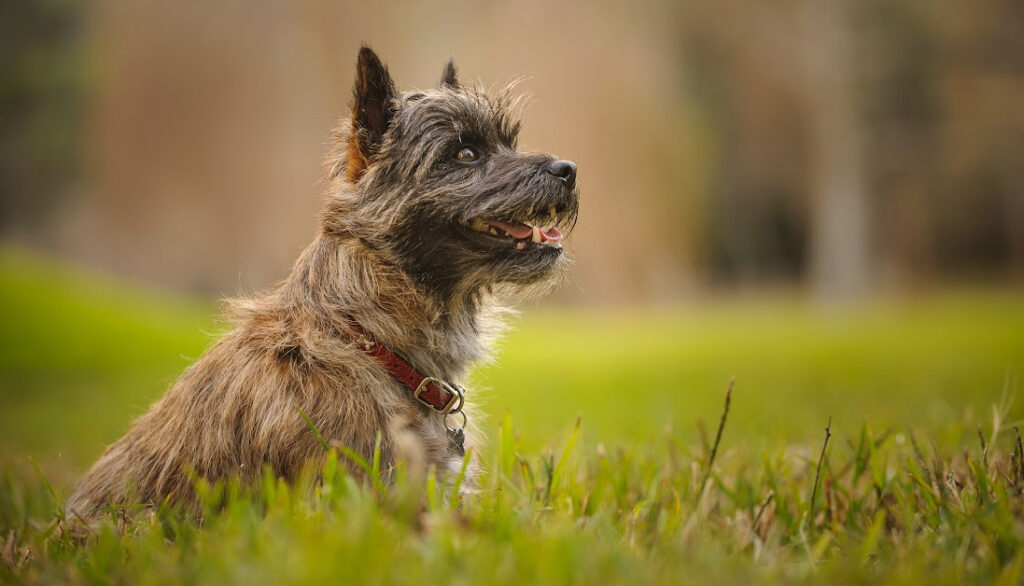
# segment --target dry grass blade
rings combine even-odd
[[[1016,439],[1016,456],[1017,468],[1014,472],[1016,473],[1016,481],[1018,485],[1024,481],[1024,445],[1021,438],[1019,427],[1015,425],[1014,428]]]
[[[819,484],[821,471],[828,444],[831,436],[831,417],[830,415],[825,430],[825,437],[817,464],[816,471],[809,508],[809,521],[813,529],[814,521],[816,497]]]
[[[987,472],[988,468],[988,453],[987,446],[985,441],[983,432],[981,426],[978,426],[977,432],[980,443],[981,449],[981,462],[983,467]]]
[[[700,502],[709,480],[727,419],[731,402],[731,393],[733,389],[735,381],[735,377],[730,379],[725,397],[723,412],[721,416],[713,445],[706,465],[706,469],[698,490],[696,494],[696,502]]]
[[[774,499],[774,492],[769,492],[768,496],[764,500],[760,506],[752,522],[752,526],[756,528],[765,511]]]

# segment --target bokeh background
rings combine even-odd
[[[1011,401],[1024,360],[1024,15],[1016,0],[830,0],[642,2],[362,2],[37,0],[0,7],[0,222],[5,350],[0,354],[0,453],[10,463],[29,454],[74,472],[96,456],[202,349],[216,330],[216,298],[272,286],[312,236],[321,199],[320,164],[332,125],[346,113],[358,45],[369,42],[386,60],[401,89],[434,86],[446,59],[453,56],[463,77],[495,86],[517,78],[532,97],[520,144],[577,161],[583,201],[579,227],[568,245],[576,262],[571,275],[548,300],[531,305],[496,363],[475,374],[484,401],[495,416],[510,413],[533,443],[542,444],[581,415],[592,441],[642,440],[668,426],[715,418],[728,377],[738,376],[735,411],[740,436],[773,443],[806,440],[833,414],[840,429],[926,424],[987,417],[993,404],[1009,417],[1021,413]]]

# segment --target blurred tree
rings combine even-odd
[[[972,4],[971,10],[951,11],[935,10],[930,18],[942,48],[941,104],[943,117],[941,122],[943,158],[941,167],[942,187],[935,200],[936,224],[931,244],[946,276],[999,278],[1012,274],[1024,277],[1024,12],[1018,0],[985,0]]]
[[[745,0],[730,0],[714,6],[694,5],[681,18],[696,72],[705,71],[695,83],[710,87],[709,112],[718,119],[723,147],[720,151],[718,192],[706,195],[717,203],[709,207],[714,210],[710,261],[718,266],[716,272],[794,277],[809,276],[820,298],[858,298],[870,289],[869,211],[863,164],[864,138],[855,85],[854,56],[846,0],[794,0],[771,6]]]
[[[30,235],[54,208],[55,200],[62,196],[75,177],[79,167],[79,144],[84,88],[84,71],[80,41],[86,4],[73,0],[4,1],[0,7],[0,121],[0,232],[6,235]]]
[[[931,243],[934,231],[936,194],[942,187],[937,173],[942,157],[939,141],[941,122],[937,88],[941,69],[940,56],[935,31],[929,16],[933,9],[930,0],[908,0],[900,3],[887,0],[870,0],[857,4],[855,23],[859,30],[860,59],[857,68],[862,81],[866,134],[870,147],[865,154],[876,227],[873,237],[879,261],[895,285],[917,287],[924,285],[934,276],[935,251]]]
[[[754,0],[724,0],[714,3],[691,3],[680,10],[683,63],[703,111],[715,129],[714,182],[704,197],[708,228],[700,233],[712,276],[757,283],[779,276],[805,280],[820,299],[856,299],[882,286],[923,286],[937,278],[1024,275],[1024,46],[1024,12],[1013,0],[984,0],[969,11],[953,11],[931,0],[786,0],[768,5]]]
[[[815,293],[820,300],[858,299],[870,290],[869,226],[870,216],[863,162],[865,142],[856,86],[854,44],[850,27],[850,6],[848,0],[800,0],[798,16],[802,21],[802,42],[795,45],[799,53],[793,56],[808,104],[812,151],[813,155],[811,185],[813,196],[811,251],[812,262],[810,275]]]

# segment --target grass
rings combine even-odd
[[[141,413],[210,341],[204,331],[214,330],[215,307],[136,291],[28,255],[0,248],[0,310],[4,327],[0,353],[0,459],[30,453],[46,461],[60,457],[77,467],[96,457],[132,417]]]
[[[474,372],[472,389],[494,417],[483,425],[490,442],[478,457],[485,469],[480,493],[461,499],[451,491],[455,478],[414,478],[404,470],[388,471],[389,483],[361,486],[343,473],[345,454],[331,454],[320,481],[286,485],[267,475],[260,487],[204,486],[207,514],[198,526],[171,510],[114,516],[81,541],[58,529],[62,500],[83,470],[209,341],[215,307],[154,296],[6,250],[0,256],[0,299],[5,325],[0,366],[0,583],[409,583],[580,584],[649,583],[1020,583],[1024,564],[1024,455],[1012,426],[1022,412],[1011,401],[1017,374],[1024,371],[1024,299],[1007,293],[951,294],[913,301],[885,301],[844,314],[815,312],[797,303],[722,301],[693,308],[616,311],[530,310],[503,346],[499,360]],[[737,377],[728,407],[723,408],[731,376]]]

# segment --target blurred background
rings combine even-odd
[[[1022,284],[1024,280],[1024,11],[1016,0],[846,0],[586,2],[362,2],[38,0],[3,4],[0,15],[0,230],[4,253],[4,311],[10,338],[0,392],[7,411],[4,442],[16,450],[45,445],[93,457],[207,344],[217,297],[268,287],[283,276],[313,233],[321,201],[320,164],[331,127],[347,110],[356,51],[364,41],[381,53],[401,89],[435,86],[445,60],[453,56],[463,77],[496,86],[518,77],[533,99],[525,119],[520,148],[552,152],[578,162],[583,201],[579,227],[568,245],[576,261],[571,277],[527,319],[500,363],[479,375],[493,388],[534,376],[566,399],[536,418],[539,436],[573,419],[587,395],[612,384],[628,387],[634,399],[614,417],[584,411],[602,433],[629,437],[633,429],[659,429],[673,413],[687,423],[704,407],[714,413],[729,375],[747,376],[750,430],[769,430],[766,418],[797,433],[819,428],[824,411],[851,409],[850,420],[902,421],[931,411],[914,402],[943,400],[940,418],[989,405],[1015,388],[1024,360]],[[593,378],[571,379],[575,370],[529,346],[528,335],[557,325]],[[649,364],[605,341],[620,339],[621,328],[642,331],[664,356]],[[46,417],[89,428],[77,435],[58,425],[38,426]],[[492,411],[530,412],[495,396]],[[793,420],[793,404],[804,405],[807,417]]]
[[[495,85],[523,76],[522,88],[533,96],[521,143],[523,148],[550,151],[578,162],[585,201],[572,247],[577,263],[572,280],[559,292],[563,301],[594,303],[663,301],[721,288],[801,287],[821,298],[847,298],[969,280],[1019,284],[1024,278],[1024,12],[1014,0],[986,0],[966,6],[935,0],[652,2],[625,6],[587,2],[411,2],[394,4],[254,1],[174,2],[36,0],[3,8],[0,148],[2,238],[156,286],[214,296],[265,287],[282,277],[311,235],[320,203],[319,166],[331,126],[346,112],[358,44],[368,42],[385,58],[401,88],[433,87],[447,58],[454,57],[464,77]]]

